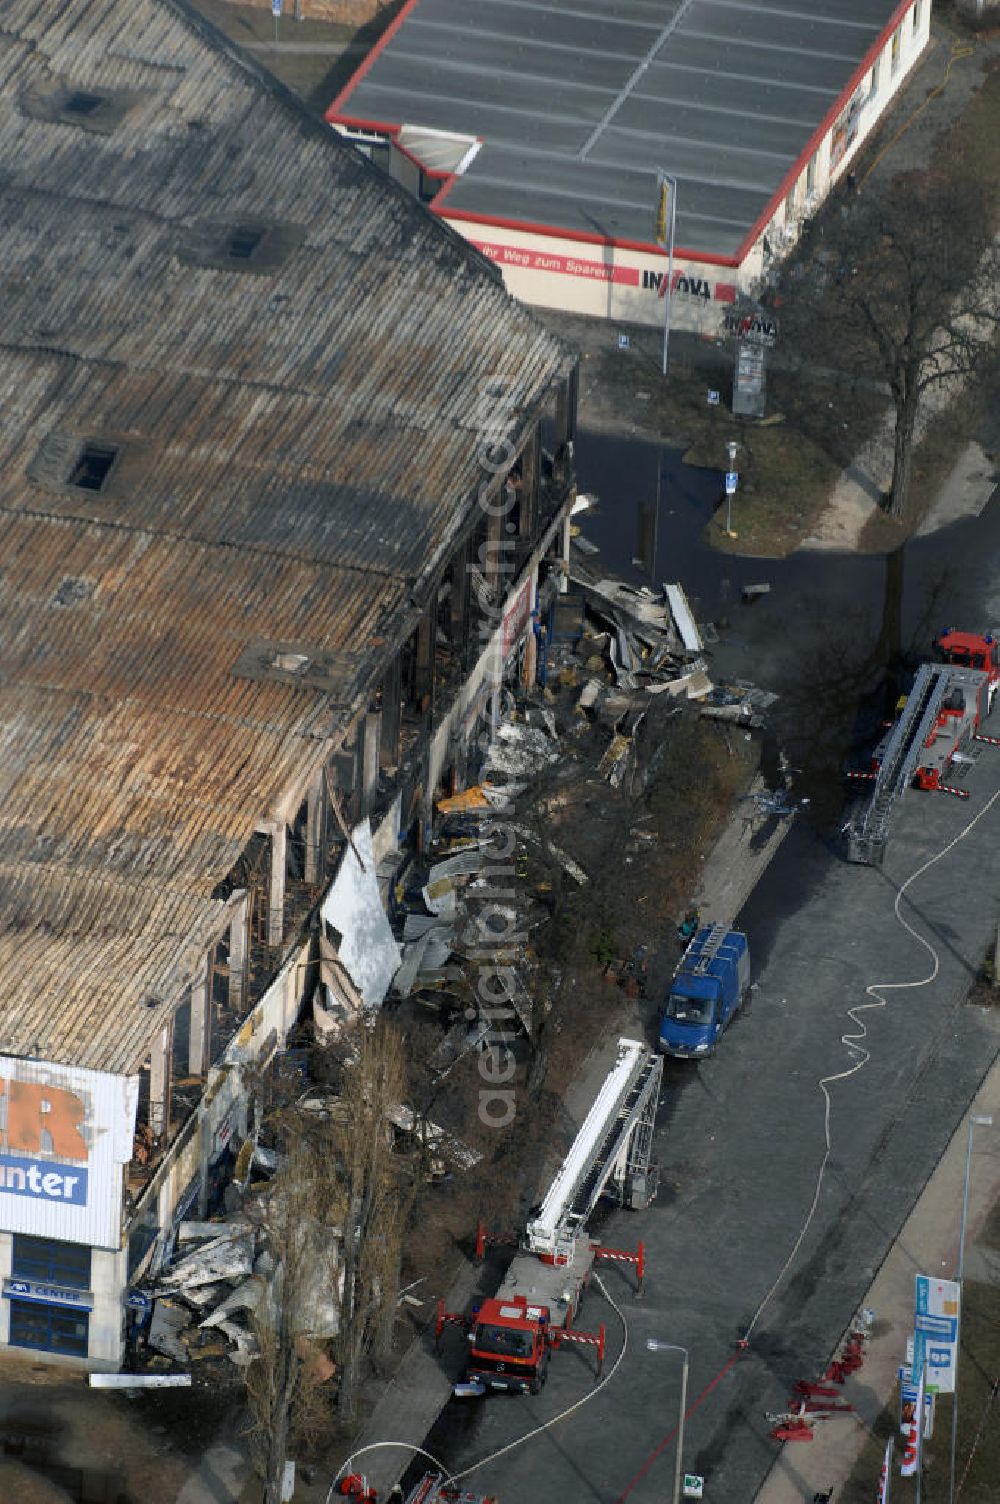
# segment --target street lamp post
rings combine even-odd
[[[729,466],[727,474],[732,474],[735,470],[736,455],[738,446],[736,441],[729,440],[727,447]],[[727,481],[726,491],[727,495],[727,509],[726,532],[727,536],[732,536],[731,521],[732,491]]]
[[[683,1469],[683,1449],[689,1361],[687,1349],[679,1345],[665,1342],[651,1337],[646,1344],[650,1351],[673,1351],[682,1354],[682,1370],[677,1433],[677,1442],[673,1498],[673,1504],[680,1504]]]
[[[956,1332],[956,1360],[955,1389],[952,1402],[952,1424],[950,1449],[949,1504],[954,1504],[955,1490],[958,1408],[958,1368],[960,1360],[960,1340],[962,1312],[964,1301],[963,1277],[964,1273],[964,1260],[970,1183],[973,1131],[976,1126],[992,1127],[993,1119],[991,1115],[980,1114],[969,1116],[958,1259],[956,1278],[959,1288],[959,1308]]]
[[[657,209],[654,235],[657,243],[668,252],[668,263],[664,296],[664,328],[662,366],[663,377],[667,376],[671,320],[677,185],[677,178],[659,168],[657,188]]]

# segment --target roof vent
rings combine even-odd
[[[232,272],[267,275],[280,269],[303,241],[306,233],[304,226],[248,217],[233,221],[199,221],[183,229],[176,251],[179,259],[185,264]]]
[[[231,233],[226,244],[226,250],[230,260],[241,261],[251,261],[259,250],[264,241],[265,233],[263,229],[251,226],[239,226]]]
[[[353,681],[359,662],[359,654],[338,649],[324,649],[306,642],[253,639],[246,644],[233,666],[232,673],[237,677],[261,681],[272,681],[300,688],[310,688],[335,697],[343,693]]]
[[[87,441],[81,448],[67,478],[67,484],[83,490],[98,492],[102,490],[119,454],[117,446]]]
[[[44,85],[36,85],[23,93],[19,101],[22,112],[30,118],[58,124],[74,126],[97,134],[111,134],[145,96],[135,90],[107,89],[100,85],[87,87],[65,80],[48,80]]]
[[[88,433],[54,428],[43,437],[38,449],[26,468],[27,477],[33,483],[67,498],[73,510],[77,511],[81,505],[98,506],[105,516],[107,503],[124,501],[144,481],[149,471],[151,459],[148,442],[140,435],[107,430]]]
[[[94,582],[82,578],[69,576],[63,579],[53,599],[52,604],[59,607],[68,607],[86,599],[92,595],[95,587]]]
[[[93,115],[106,101],[102,95],[78,90],[74,90],[68,95],[63,106],[64,113],[86,117]]]
[[[300,653],[280,651],[273,657],[273,667],[283,673],[296,674],[303,674],[311,660],[307,655]]]

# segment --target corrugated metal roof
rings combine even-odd
[[[0,18],[0,212],[4,224],[0,345],[0,998],[0,1051],[120,1072],[136,1067],[224,914],[213,894],[261,820],[310,773],[323,744],[340,733],[475,506],[478,438],[488,421],[501,433],[519,433],[572,361],[569,351],[507,297],[495,273],[460,240],[206,30],[179,0],[7,0]],[[238,659],[259,641],[307,643],[335,667],[327,690],[233,674]],[[118,455],[101,490],[66,483],[82,442],[108,442]],[[244,269],[225,258],[224,234],[250,224],[265,238]],[[68,101],[73,90],[109,100],[107,107]]]
[[[821,8],[789,0],[528,0],[418,0],[356,84],[337,99],[340,118],[452,131],[483,138],[485,146],[443,199],[441,209],[619,239],[650,242],[657,168],[677,176],[677,245],[696,253],[734,257],[810,139],[898,8],[899,0],[841,0]]]

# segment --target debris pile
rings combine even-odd
[[[467,1053],[485,1047],[490,1028],[480,1009],[476,987],[484,945],[507,932],[525,936],[525,912],[504,899],[510,881],[498,882],[498,868],[518,867],[525,852],[544,839],[528,822],[510,819],[510,801],[547,772],[557,779],[566,757],[553,712],[546,706],[533,705],[518,711],[513,702],[485,754],[476,784],[459,794],[441,799],[437,804],[438,830],[432,848],[424,859],[411,859],[397,880],[392,894],[394,923],[403,959],[390,990],[397,1002],[411,1001],[439,1015],[447,1032],[430,1063],[432,1073],[444,1077]],[[507,956],[508,981],[506,997],[525,1033],[532,1033],[531,994],[521,963]],[[422,1125],[429,1145],[439,1135],[441,1154],[459,1168],[469,1167],[472,1153],[434,1124]],[[548,842],[547,852],[577,884],[585,885],[589,877],[569,853]],[[547,919],[540,905],[528,917],[527,930]],[[513,835],[517,851],[506,850]]]
[[[504,692],[500,724],[495,727],[471,787],[437,800],[434,842],[397,875],[390,897],[390,920],[401,957],[387,996],[397,1005],[427,1009],[441,1021],[446,1034],[430,1061],[432,1076],[445,1077],[464,1056],[489,1045],[490,1027],[475,987],[485,945],[505,931],[520,938],[505,960],[511,1004],[524,1035],[533,1036],[535,936],[553,913],[548,891],[556,881],[586,888],[593,878],[587,870],[587,840],[575,841],[573,810],[599,804],[601,784],[629,800],[651,785],[664,754],[665,724],[690,704],[701,714],[755,728],[775,697],[747,684],[717,686],[710,675],[707,644],[718,640],[711,623],[700,625],[680,583],[665,584],[659,593],[606,578],[593,578],[578,562],[563,592],[543,612],[545,629],[539,650],[540,699]],[[641,857],[643,832],[630,831],[628,850]],[[518,877],[516,906],[501,890],[511,888],[510,865]]]
[[[177,1365],[184,1367],[213,1358],[226,1358],[238,1368],[247,1367],[258,1348],[250,1326],[250,1317],[265,1295],[275,1264],[261,1233],[249,1220],[241,1220],[181,1221],[171,1244],[165,1246],[147,1281],[150,1306],[138,1332],[140,1353],[145,1349],[145,1367],[155,1370]]]

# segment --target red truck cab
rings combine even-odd
[[[499,1297],[485,1300],[477,1313],[469,1338],[467,1377],[469,1382],[482,1384],[485,1388],[511,1392],[538,1393],[545,1381],[550,1350],[550,1312],[547,1306],[529,1304],[523,1296]]]
[[[993,700],[1000,677],[1000,654],[997,641],[992,633],[982,634],[969,633],[950,628],[934,643],[936,655],[941,661],[963,668],[973,669],[987,673],[989,681],[987,714],[992,708]]]

